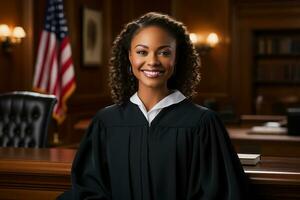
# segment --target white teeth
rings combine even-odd
[[[154,78],[160,76],[162,73],[158,71],[143,71],[144,75],[150,78]]]

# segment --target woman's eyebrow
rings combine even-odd
[[[158,49],[168,48],[172,48],[171,45],[162,45],[164,46],[160,46]]]
[[[134,47],[136,48],[137,47],[141,47],[149,49],[149,47],[145,45],[141,44],[138,44]]]
[[[150,48],[146,45],[140,44],[138,44],[134,47],[136,48],[137,47],[141,47],[149,49]],[[171,45],[162,45],[161,47],[160,45],[158,49],[168,48],[172,48]]]

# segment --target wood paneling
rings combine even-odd
[[[111,14],[112,32],[113,39],[118,35],[124,26],[126,24],[132,20],[148,12],[158,12],[167,14],[171,14],[172,8],[172,0],[167,0],[163,1],[159,0],[148,1],[128,0],[111,0],[111,5],[113,5],[111,10]],[[117,5],[119,6],[114,6]]]
[[[230,5],[228,0],[224,1],[225,0],[199,1],[188,0],[186,1],[174,1],[173,12],[174,16],[185,23],[189,31],[202,34],[207,34],[211,32],[216,32],[219,36],[221,40],[219,44],[209,53],[201,57],[202,69],[201,67],[202,79],[198,88],[199,94],[196,99],[201,103],[203,99],[213,98],[219,101],[233,101],[230,97],[230,90],[228,82],[230,77],[230,62],[229,58],[230,48],[230,32],[231,28],[230,17]]]
[[[108,61],[112,39],[111,32],[111,1],[107,0],[100,1],[94,0],[82,0],[80,1],[64,0],[65,12],[68,23],[69,31],[69,35],[72,47],[72,52],[75,69],[77,87],[74,94],[71,97],[68,103],[68,116],[64,123],[56,128],[50,129],[55,132],[59,131],[62,142],[67,142],[68,138],[72,138],[71,134],[73,125],[79,119],[83,117],[90,117],[95,114],[97,110],[106,105],[111,103],[108,85]],[[1,2],[0,15],[0,23],[6,23],[11,26],[19,25],[23,26],[27,34],[27,36],[20,45],[15,46],[12,52],[8,54],[0,50],[0,93],[16,90],[31,90],[33,78],[34,68],[40,33],[43,27],[46,4],[46,0],[35,1],[31,0],[13,0]],[[83,7],[87,7],[101,11],[103,16],[103,64],[98,67],[90,68],[82,65],[82,53],[81,49],[82,33],[82,13]]]
[[[234,127],[236,128],[229,128],[227,129],[229,133],[232,142],[235,148],[236,152],[241,153],[257,153],[266,156],[292,157],[300,157],[300,138],[297,136],[292,136],[285,134],[277,135],[273,134],[273,135],[267,133],[261,134],[249,133],[251,130],[251,128],[240,128]]]
[[[242,114],[249,114],[254,113],[254,104],[255,98],[253,92],[253,86],[252,82],[253,78],[253,33],[255,30],[278,29],[300,29],[300,2],[291,1],[285,2],[281,1],[276,3],[268,2],[270,3],[243,3],[234,5],[233,24],[233,33],[234,31],[232,58],[233,63],[231,71],[232,76],[231,83],[233,91],[232,95],[239,100],[238,103],[238,112]],[[274,90],[277,89],[273,86]]]
[[[21,199],[40,200],[38,199],[51,200],[56,199],[56,197],[64,191],[70,188],[70,175],[72,162],[76,152],[77,151],[64,149],[33,149],[11,148],[1,148],[0,153],[0,199]]]
[[[9,91],[17,89],[22,90],[26,89],[31,85],[32,59],[32,51],[31,53],[32,45],[32,0],[27,0],[21,1],[13,0],[11,1],[7,1],[1,2],[0,13],[0,24],[3,23],[7,24],[11,27],[18,26],[16,25],[23,26],[26,31],[27,36],[20,45],[14,47],[11,53],[7,53],[0,49],[0,93]]]

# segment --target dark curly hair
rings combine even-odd
[[[138,89],[138,81],[129,70],[131,65],[129,59],[129,52],[132,39],[140,29],[149,26],[158,26],[164,29],[176,39],[176,62],[173,75],[168,81],[167,85],[169,89],[176,89],[182,92],[188,98],[196,94],[196,87],[200,80],[200,59],[190,39],[186,28],[182,23],[177,21],[166,15],[154,12],[150,12],[127,24],[115,40],[113,44],[110,62],[109,77],[109,84],[111,88],[112,100],[117,104],[121,104],[127,101]]]

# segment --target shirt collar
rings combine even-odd
[[[158,102],[152,109],[148,111],[148,113],[154,110],[161,109],[169,106],[180,102],[187,98],[178,90],[174,90],[174,92],[170,94]],[[140,98],[138,97],[137,92],[135,94],[131,96],[130,101],[135,104],[141,107],[146,110],[144,105]]]

